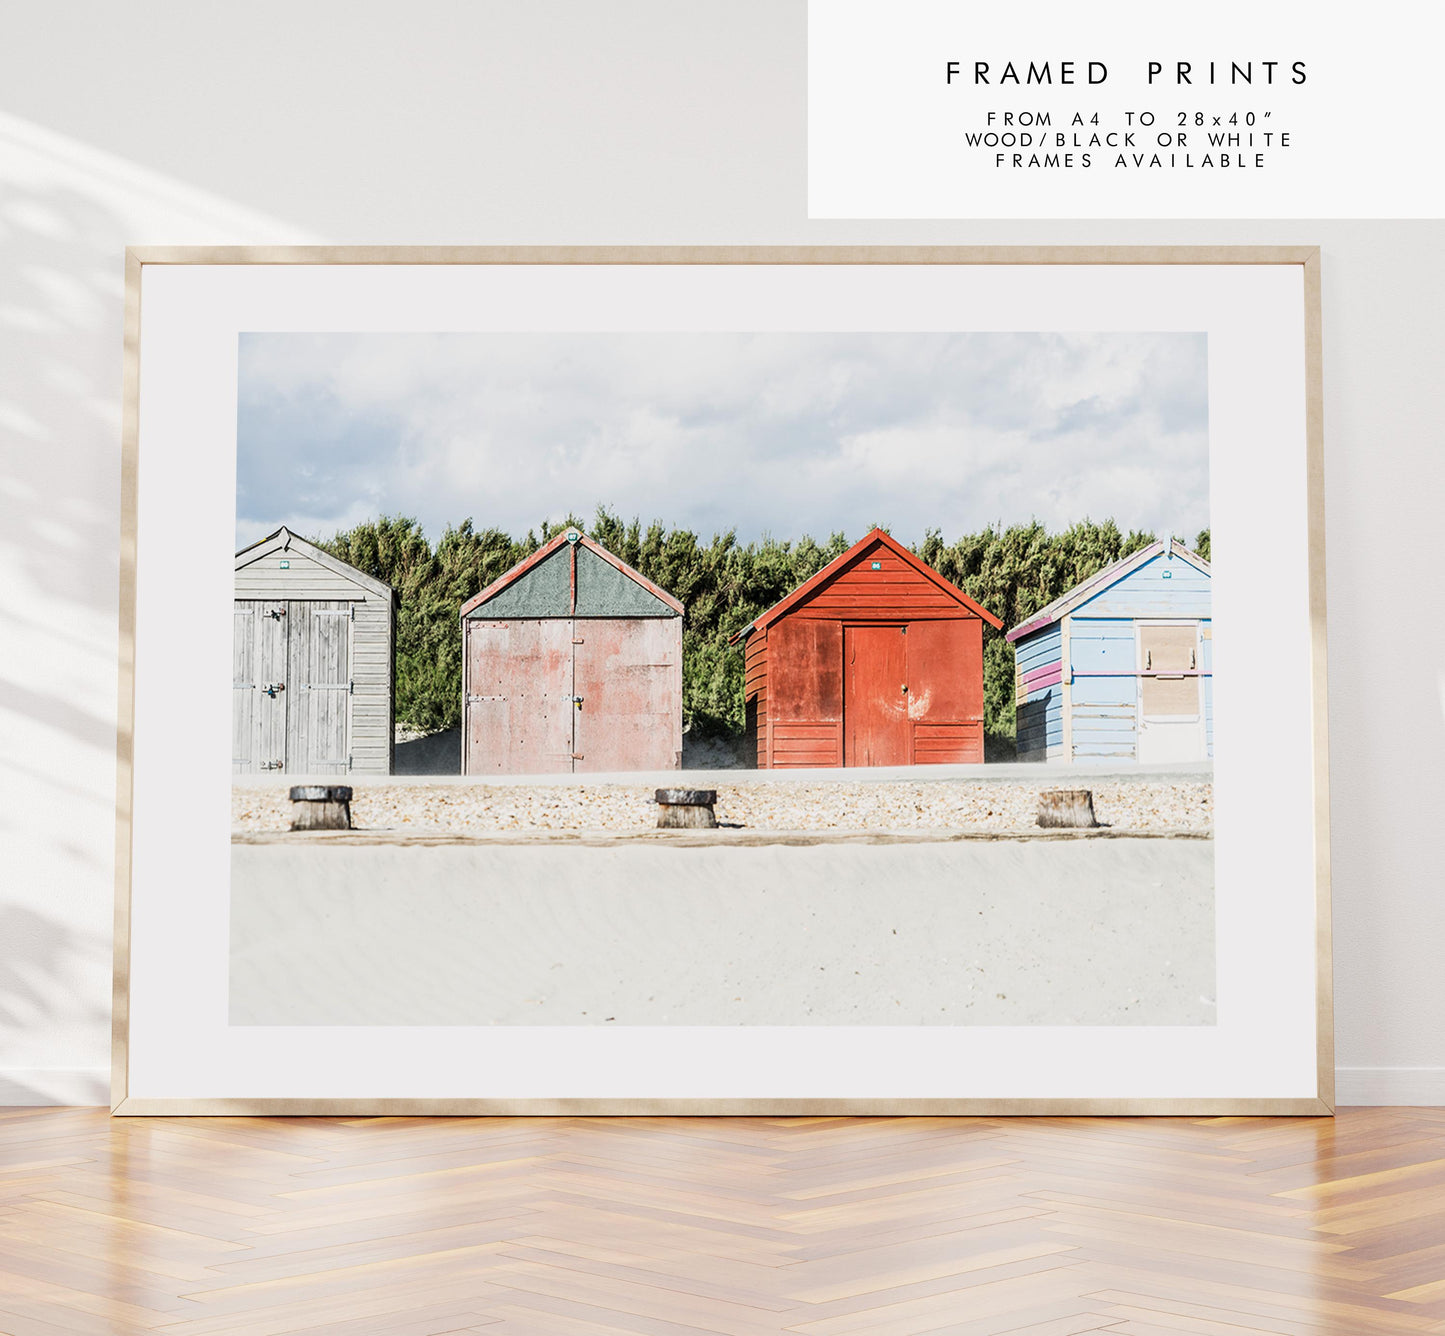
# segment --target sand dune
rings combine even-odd
[[[1209,839],[1011,840],[897,844],[679,848],[637,843],[596,849],[563,844],[471,845],[234,844],[230,1022],[243,1025],[1038,1025],[1200,1025],[1214,1022],[1213,843]]]

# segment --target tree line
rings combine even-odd
[[[743,647],[729,644],[729,637],[849,548],[847,535],[740,543],[732,530],[703,541],[691,530],[628,521],[602,507],[589,525],[572,516],[516,538],[496,528],[477,529],[470,518],[447,529],[433,547],[414,518],[385,516],[316,542],[327,551],[399,591],[396,639],[396,716],[398,723],[426,733],[461,724],[462,644],[458,614],[461,604],[568,526],[577,527],[684,605],[683,658],[683,725],[700,737],[737,738],[744,731]],[[1155,540],[1153,534],[1086,519],[1052,535],[1040,524],[993,525],[946,542],[940,530],[930,530],[914,552],[1011,628],[1092,574]],[[1000,632],[984,625],[985,727],[990,755],[1011,755],[1015,728],[1013,649]],[[1195,550],[1210,559],[1208,529],[1196,537]]]

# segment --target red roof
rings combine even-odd
[[[862,552],[880,543],[892,553],[947,596],[997,629],[1001,629],[1002,621],[944,578],[931,567],[881,529],[875,528],[824,568],[733,636],[731,640],[735,642],[750,632],[762,630],[842,574]]]

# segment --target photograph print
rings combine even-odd
[[[235,533],[229,1016],[231,1026],[1213,1026],[1216,1021],[1208,339],[1202,332],[1040,333],[242,333],[239,337]]]

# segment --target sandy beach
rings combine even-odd
[[[768,844],[689,847],[625,840],[601,849],[563,842],[354,844],[285,839],[232,845],[230,1020],[233,1025],[1201,1025],[1214,1023],[1213,842],[1208,839],[989,839],[952,842]]]

